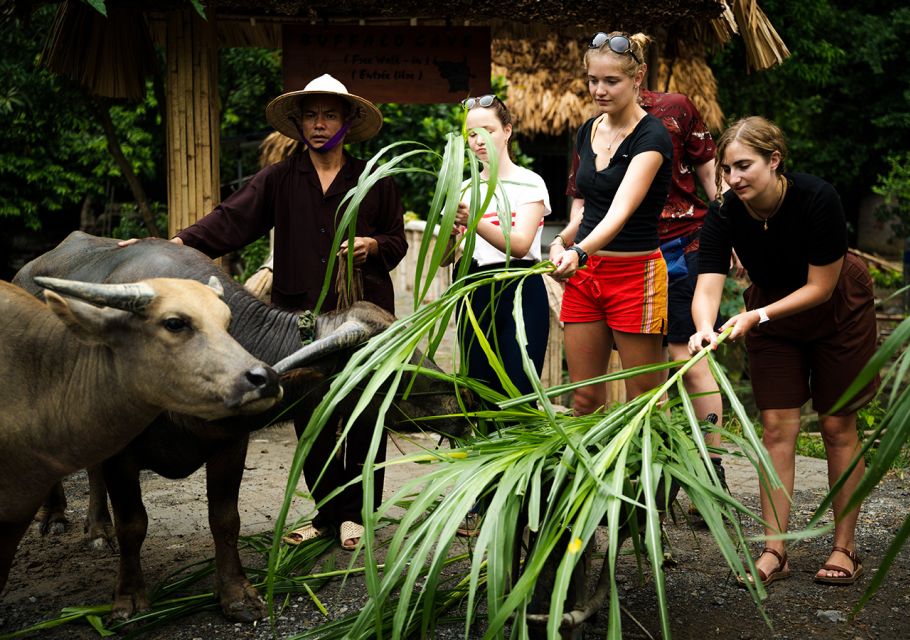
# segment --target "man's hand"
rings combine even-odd
[[[353,255],[354,265],[359,266],[366,262],[367,258],[371,255],[378,255],[378,243],[373,237],[355,237],[354,242]],[[341,258],[345,258],[348,253],[348,240],[342,242],[338,255]]]
[[[125,247],[130,246],[142,240],[138,238],[129,238],[131,239],[119,241],[118,244],[119,247]],[[170,240],[170,242],[181,245],[185,244],[180,237],[176,236]]]

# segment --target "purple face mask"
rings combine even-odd
[[[337,133],[333,136],[321,147],[315,147],[307,140],[299,123],[295,117],[291,116],[289,118],[296,128],[301,140],[307,145],[307,148],[317,153],[325,153],[342,143],[345,136],[356,118],[356,112],[345,121]]]

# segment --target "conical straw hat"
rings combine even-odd
[[[382,126],[383,119],[380,111],[374,104],[359,96],[349,93],[344,85],[329,74],[324,74],[308,83],[304,89],[285,93],[272,100],[266,108],[266,116],[269,123],[281,133],[296,140],[300,140],[300,134],[291,119],[295,117],[299,123],[301,116],[300,106],[302,97],[309,95],[330,95],[337,96],[345,100],[351,105],[353,121],[345,137],[345,143],[352,143],[370,139],[378,133]]]

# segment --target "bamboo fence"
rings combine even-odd
[[[167,63],[166,84],[168,121],[167,125],[168,169],[169,236],[171,237],[212,210],[220,198],[219,154],[220,126],[217,79],[217,48],[213,17],[204,22],[192,9],[170,12],[167,26],[166,49]]]

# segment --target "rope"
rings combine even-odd
[[[364,298],[364,292],[363,277],[361,269],[354,267],[351,279],[347,277],[347,259],[342,259],[339,263],[338,270],[336,276],[335,285],[338,301],[336,308],[339,310],[347,309],[356,302]]]

